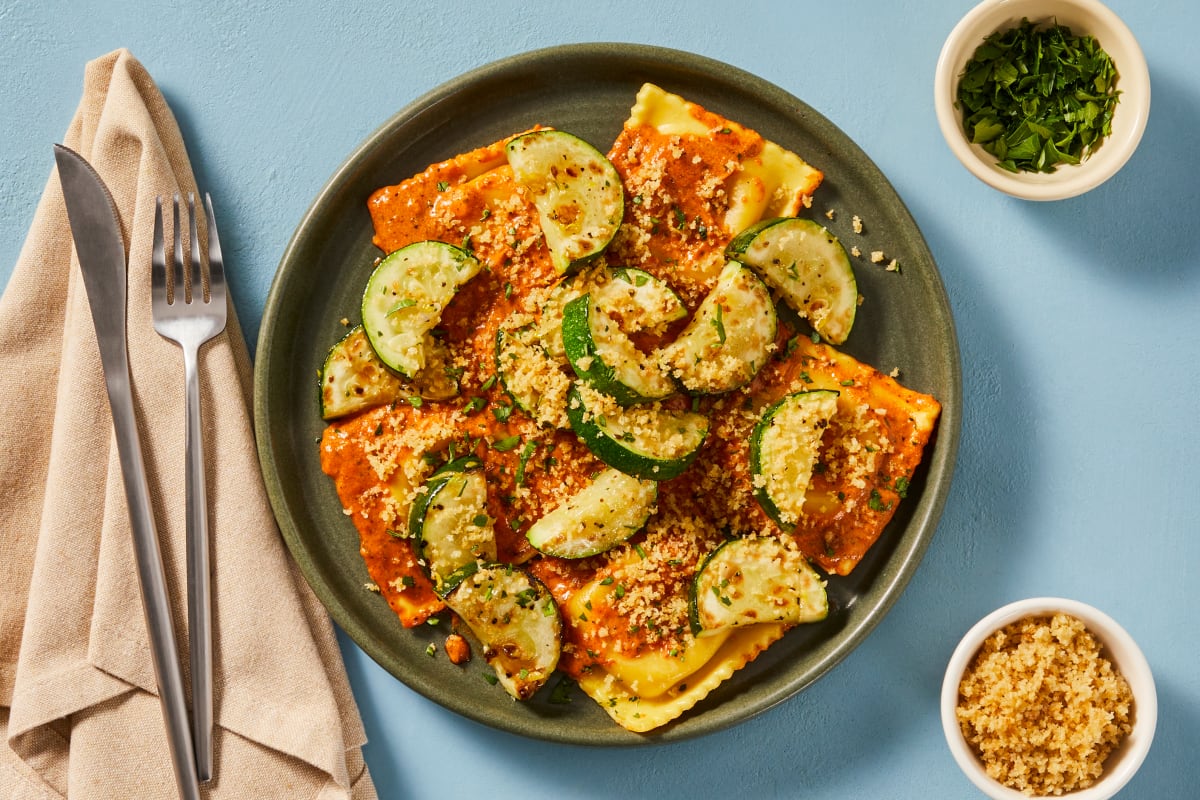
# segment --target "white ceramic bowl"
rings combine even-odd
[[[1056,200],[1077,196],[1105,182],[1123,166],[1138,146],[1149,115],[1151,88],[1147,64],[1138,43],[1126,25],[1110,9],[1095,0],[983,0],[960,21],[947,38],[937,63],[934,85],[935,108],[940,128],[951,150],[971,173],[992,187],[1013,196],[1031,200]],[[960,73],[988,34],[1017,26],[1024,17],[1037,25],[1057,23],[1069,27],[1074,35],[1092,35],[1112,59],[1118,73],[1116,88],[1122,93],[1113,113],[1112,133],[1080,165],[1061,165],[1052,173],[1012,173],[995,165],[996,159],[978,145],[971,144],[963,132],[961,112],[955,105]]]
[[[1047,616],[1059,611],[1080,619],[1101,644],[1103,653],[1129,683],[1134,699],[1132,731],[1109,757],[1101,778],[1090,787],[1063,796],[1075,800],[1105,800],[1116,794],[1133,776],[1145,758],[1154,736],[1157,719],[1157,697],[1152,673],[1142,652],[1128,633],[1109,616],[1090,606],[1073,600],[1043,597],[1024,600],[1007,605],[986,616],[969,630],[956,648],[948,664],[942,688],[940,706],[944,733],[955,760],[973,784],[993,800],[1028,800],[1026,795],[1003,785],[986,774],[984,767],[964,737],[956,717],[959,683],[967,666],[986,638],[996,630],[1029,616]]]

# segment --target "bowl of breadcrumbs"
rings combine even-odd
[[[998,800],[1069,795],[1074,800],[1101,800],[1112,797],[1130,780],[1143,761],[1153,738],[1158,714],[1154,681],[1146,659],[1129,634],[1107,615],[1083,603],[1059,598],[1037,598],[1006,605],[981,620],[963,637],[950,660],[942,687],[941,712],[944,731],[953,756],[969,779],[988,796]]]

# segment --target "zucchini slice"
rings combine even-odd
[[[843,344],[852,329],[858,304],[857,284],[850,260],[838,239],[824,227],[812,220],[788,217],[760,221],[736,236],[727,247],[726,256],[751,266],[802,317],[807,319],[815,332],[832,344]]]
[[[750,445],[750,466],[754,495],[766,513],[782,527],[791,529],[800,518],[813,471],[818,459],[822,435],[836,412],[839,393],[832,390],[799,391],[788,395],[767,409],[751,434]]]
[[[400,396],[402,389],[401,379],[385,367],[375,354],[360,326],[356,326],[331,348],[323,364],[320,381],[321,414],[323,419],[329,420],[369,408],[390,403]]]
[[[572,134],[555,130],[541,130],[514,137],[506,146],[507,156],[517,181],[531,194],[555,269],[561,273],[600,254],[615,236],[624,215],[623,185],[618,173],[606,157],[591,145]]]
[[[521,700],[529,699],[545,682],[556,668],[561,652],[562,620],[557,606],[545,585],[524,570],[510,565],[498,564],[482,566],[464,578],[445,599],[447,606],[457,613],[483,645],[483,655],[494,670],[502,686],[514,697]]]
[[[426,492],[414,503],[410,513],[409,530],[418,543],[417,551],[422,555],[437,593],[443,596],[454,588],[453,576],[461,578],[464,569],[479,562],[494,562],[497,557],[493,520],[486,514],[487,488],[484,472],[478,469],[462,471],[451,469],[434,475],[425,485]]]
[[[689,609],[693,633],[698,637],[709,635],[737,626],[768,622],[774,623],[797,624],[824,620],[828,614],[828,600],[824,582],[798,549],[778,539],[767,537],[753,537],[729,540],[712,552],[698,570],[691,588]]]
[[[649,358],[640,352],[614,319],[597,305],[590,292],[569,301],[563,309],[562,328],[563,344],[568,360],[577,375],[596,389],[615,398],[619,404],[628,405],[661,399],[675,393],[676,387],[656,359]]]
[[[448,350],[443,342],[427,334],[425,344],[428,357],[426,365],[409,381],[398,376],[386,367],[371,347],[362,326],[355,326],[330,349],[322,368],[320,383],[321,414],[323,419],[328,420],[392,402],[399,398],[415,395],[428,400],[444,400],[456,396],[459,390],[458,383],[447,370]]]
[[[664,409],[655,404],[622,408],[613,399],[591,389],[575,384],[568,395],[566,412],[572,427],[592,453],[609,466],[635,477],[656,481],[672,479],[685,471],[695,459],[707,435],[709,419],[700,413]]]
[[[475,276],[481,269],[481,263],[461,248],[437,241],[423,241],[406,246],[386,256],[375,269],[367,283],[362,302],[363,325],[371,345],[383,363],[405,376],[413,377],[427,364],[426,334],[437,325],[445,308],[461,286]]]
[[[729,261],[723,268],[713,289],[704,299],[688,325],[676,340],[663,349],[662,361],[686,389],[694,393],[716,394],[733,390],[749,382],[766,362],[774,342],[777,325],[776,311],[767,287],[750,269],[735,261]]]
[[[638,479],[615,469],[608,469],[603,472],[587,487],[574,495],[532,525],[526,535],[529,542],[543,554],[564,558],[582,558],[606,551],[629,538],[643,527],[654,509],[657,498],[657,483]]]

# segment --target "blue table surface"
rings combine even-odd
[[[936,126],[931,89],[938,50],[971,0],[834,3],[592,2],[566,15],[549,2],[292,4],[259,0],[139,4],[0,1],[0,286],[7,281],[52,166],[51,143],[60,140],[78,102],[86,61],[126,46],[150,69],[180,121],[200,186],[216,198],[235,303],[252,348],[277,263],[304,210],[346,155],[394,112],[450,78],[499,58],[555,44],[595,41],[636,42],[695,52],[759,75],[807,102],[855,140],[888,176],[924,233],[946,283],[960,340],[964,381],[963,424],[955,478],[936,537],[904,594],[872,635],[833,671],[799,695],[732,729],[666,746],[606,749],[554,745],[492,730],[444,710],[392,678],[342,635],[344,658],[370,736],[365,755],[382,797],[493,796],[911,798],[979,796],[953,762],[942,735],[937,704],[943,669],[959,636],[988,611],[1023,596],[1058,595],[1089,602],[1117,618],[1139,642],[1155,672],[1161,708],[1157,737],[1144,765],[1122,798],[1192,798],[1200,781],[1200,645],[1192,577],[1200,563],[1200,494],[1192,470],[1200,440],[1200,302],[1200,204],[1194,143],[1200,127],[1200,74],[1194,38],[1200,6],[1188,0],[1112,0],[1147,54],[1153,85],[1153,109],[1140,148],[1116,178],[1081,198],[1042,205],[1015,200],[982,185],[953,158]]]

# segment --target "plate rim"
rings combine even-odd
[[[774,83],[739,68],[705,56],[658,46],[602,42],[545,47],[504,57],[465,72],[425,92],[388,117],[344,158],[302,215],[282,255],[264,305],[254,363],[254,426],[263,479],[279,529],[302,574],[335,623],[367,654],[397,680],[441,706],[489,728],[558,743],[620,746],[663,743],[701,736],[739,724],[800,693],[837,666],[858,647],[890,611],[909,583],[937,532],[955,470],[961,423],[962,378],[960,350],[949,299],[931,251],[912,214],[881,170],[854,141],[820,113]],[[892,552],[871,587],[877,602],[840,637],[837,646],[824,662],[748,703],[741,700],[737,710],[692,716],[688,724],[675,723],[648,735],[631,734],[612,722],[613,734],[597,741],[594,735],[576,737],[544,730],[538,725],[501,725],[477,709],[447,701],[445,688],[413,675],[400,675],[384,663],[384,656],[363,624],[322,578],[303,544],[281,484],[271,433],[269,394],[277,352],[271,346],[288,280],[312,227],[376,150],[407,123],[472,86],[515,70],[526,69],[547,59],[583,61],[615,58],[637,62],[652,70],[665,68],[703,74],[718,70],[723,81],[754,89],[755,98],[805,114],[805,121],[839,137],[863,156],[859,167],[869,171],[879,187],[894,197],[896,213],[900,214],[932,267],[934,295],[947,330],[950,395],[937,397],[943,410],[921,466],[930,484],[914,506],[907,530],[916,527],[919,531],[906,548]]]

